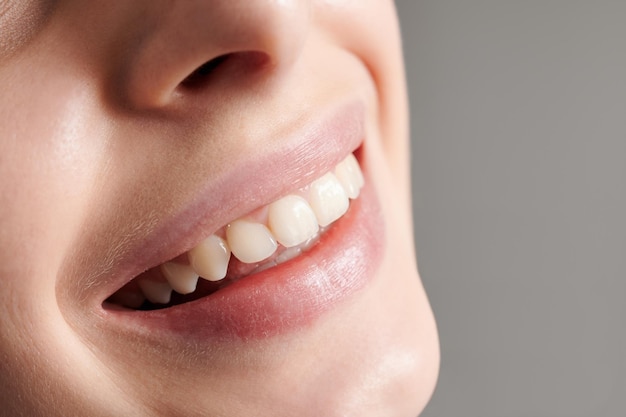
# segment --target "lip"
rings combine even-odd
[[[384,231],[375,193],[367,180],[359,198],[352,202],[349,211],[324,234],[317,245],[293,260],[247,277],[206,297],[162,310],[140,311],[108,308],[104,300],[112,293],[143,271],[162,263],[186,251],[226,222],[266,204],[328,172],[349,153],[359,148],[361,166],[367,179],[364,139],[364,108],[361,102],[353,102],[336,110],[316,123],[311,123],[286,138],[277,148],[253,158],[241,160],[221,178],[214,179],[199,190],[197,196],[161,225],[130,252],[113,272],[100,293],[100,315],[120,325],[159,333],[168,332],[190,338],[244,338],[270,336],[304,326],[365,285],[373,276],[373,272],[379,262]],[[218,209],[217,205],[229,205],[229,220],[206,215]]]
[[[155,334],[177,335],[187,340],[212,340],[253,339],[273,336],[306,327],[340,302],[347,299],[364,287],[371,281],[382,256],[382,245],[384,241],[384,228],[377,200],[373,188],[369,185],[363,188],[360,197],[351,204],[350,210],[327,231],[313,248],[302,255],[277,266],[244,278],[206,297],[165,309],[148,311],[110,310],[107,315],[125,326]]]

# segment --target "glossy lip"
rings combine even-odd
[[[368,185],[363,188],[360,197],[352,202],[350,210],[328,230],[311,250],[287,262],[244,278],[210,295],[191,302],[160,310],[145,311],[123,310],[111,310],[106,313],[110,319],[117,320],[119,324],[137,331],[161,335],[165,334],[176,335],[186,340],[227,340],[264,338],[306,327],[340,302],[347,299],[364,287],[373,279],[383,254],[384,228],[378,202],[372,187]]]
[[[135,330],[167,332],[190,338],[257,338],[285,332],[305,325],[366,284],[373,276],[373,272],[379,262],[384,231],[376,197],[368,180],[359,198],[351,203],[350,210],[327,231],[316,246],[303,255],[285,263],[245,278],[209,296],[187,303],[161,310],[143,311],[110,309],[104,302],[99,308],[99,314],[123,327],[130,325]],[[233,169],[223,178],[213,181],[189,204],[139,245],[113,273],[108,275],[112,277],[98,292],[101,303],[111,294],[144,270],[162,263],[187,250],[220,226],[210,221],[206,213],[212,213],[216,203],[233,205],[232,218],[236,218],[272,201],[326,173],[363,143],[364,107],[360,101],[340,108],[320,123],[312,124],[285,141],[283,147],[267,153],[245,163],[246,170]],[[360,150],[360,162],[367,179],[364,144]]]

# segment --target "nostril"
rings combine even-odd
[[[244,51],[225,54],[217,57],[206,62],[197,68],[183,80],[180,84],[183,88],[190,89],[196,89],[204,86],[213,79],[218,78],[218,72],[220,73],[219,77],[239,77],[245,74],[250,75],[256,71],[268,67],[271,61],[269,56],[265,53],[254,51]]]
[[[231,58],[232,54],[224,54],[226,55],[221,55],[204,63],[194,71],[182,81],[181,85],[188,88],[194,88],[199,86],[205,83],[215,71],[219,67],[224,63],[230,58]]]

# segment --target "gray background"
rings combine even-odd
[[[626,315],[626,192],[626,1],[526,0],[511,1],[457,0],[399,0],[411,98],[415,227],[419,266],[438,321],[442,348],[442,365],[439,386],[423,417],[594,416],[626,416],[626,340],[623,320]]]

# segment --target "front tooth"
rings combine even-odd
[[[197,246],[190,250],[188,254],[192,268],[203,278],[210,281],[217,281],[223,279],[226,275],[231,252],[225,240],[216,235],[211,235]]]
[[[226,231],[227,240],[233,254],[241,261],[245,263],[254,263],[259,262],[267,258],[273,254],[277,248],[276,241],[267,227],[262,224],[241,219],[229,224]]]
[[[364,184],[364,180],[362,172],[358,163],[354,155],[350,153],[344,160],[335,167],[335,174],[337,178],[342,185],[347,195],[351,199],[355,199],[358,197],[360,190]]]
[[[169,283],[165,281],[161,282],[154,281],[145,279],[147,280],[139,280],[138,283],[139,286],[145,296],[150,302],[155,303],[166,304],[170,302],[171,296],[172,288]]]
[[[319,228],[315,214],[305,199],[296,195],[289,195],[276,201],[269,206],[268,213],[268,224],[271,231],[279,243],[286,247],[291,247],[296,246],[304,242],[316,234]]]
[[[180,294],[188,294],[194,292],[196,288],[198,279],[198,275],[191,266],[174,262],[167,262],[161,265],[161,271],[173,289]]]
[[[316,216],[320,226],[324,227],[341,217],[347,210],[349,206],[349,201],[345,191],[333,173],[328,173],[312,183],[310,188],[308,201]]]

